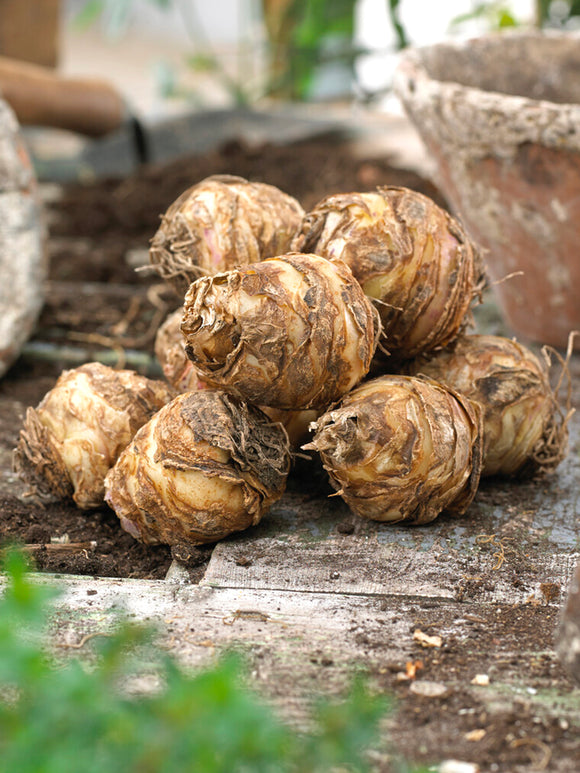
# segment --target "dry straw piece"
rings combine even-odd
[[[471,335],[460,338],[452,348],[437,353],[427,361],[416,361],[411,368],[411,372],[424,374],[461,392],[482,406],[484,427],[484,451],[482,475],[531,475],[536,473],[553,471],[566,455],[568,443],[567,418],[558,401],[557,393],[551,389],[549,375],[550,365],[546,352],[543,359],[515,340],[493,335]]]
[[[99,363],[93,362],[62,373],[55,385],[45,396],[36,409],[29,408],[14,456],[14,468],[31,488],[30,493],[42,501],[72,498],[80,509],[96,508],[103,504],[105,475],[139,428],[174,396],[174,390],[163,382],[152,380],[128,370],[115,370]]]
[[[162,222],[150,244],[150,262],[161,276],[172,284],[180,295],[184,295],[191,282],[203,275],[211,275],[278,255],[287,251],[304,213],[298,201],[274,186],[257,182],[250,182],[241,177],[229,175],[215,175],[205,179],[183,192],[162,217]]]
[[[339,404],[321,416],[315,424],[315,436],[305,448],[318,451],[333,486],[356,514],[373,520],[393,522],[407,521],[418,524],[430,522],[443,510],[461,515],[473,500],[479,482],[482,451],[481,411],[477,405],[458,393],[430,380],[404,376],[383,376],[364,383],[345,396]]]
[[[384,347],[399,359],[411,358],[424,351],[435,349],[452,341],[471,320],[471,305],[480,299],[485,282],[483,266],[478,249],[470,240],[460,223],[427,197],[415,191],[398,187],[379,187],[376,192],[336,194],[324,198],[305,217],[291,248],[347,263],[366,294],[377,302],[385,337]]]
[[[185,298],[182,331],[185,337],[187,355],[194,363],[204,381],[258,405],[287,409],[324,409],[351,389],[368,373],[380,332],[378,314],[345,264],[309,254],[287,254],[235,270],[193,282]]]
[[[280,425],[272,423],[261,411],[217,390],[201,390],[180,395],[157,413],[137,434],[106,477],[106,501],[116,513],[124,529],[144,543],[184,544],[195,545],[215,541],[257,523],[284,491],[290,463],[287,435]]]

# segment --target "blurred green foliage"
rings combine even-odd
[[[366,52],[354,43],[356,0],[261,0],[261,8],[268,37],[269,70],[263,86],[262,95],[293,100],[307,100],[312,94],[313,85],[320,68],[333,64],[340,66],[354,79],[354,68],[357,57]],[[213,50],[191,4],[185,9],[183,4],[186,0],[85,0],[75,18],[76,25],[83,29],[100,21],[108,38],[119,38],[129,26],[131,15],[142,1],[166,11],[173,7],[181,12],[184,26],[191,38],[194,50],[186,62],[192,69],[216,74],[238,104],[252,101],[253,96],[247,84],[230,76]],[[400,0],[385,0],[387,11],[396,35],[396,47],[401,48],[409,43],[399,17]],[[162,70],[162,83],[165,96],[180,94],[178,85],[168,72]]]
[[[472,20],[480,20],[485,22],[487,27],[492,30],[499,30],[518,26],[518,22],[510,8],[505,2],[492,0],[492,2],[481,2],[474,4],[471,10],[452,19],[450,25],[452,29]]]
[[[129,22],[131,12],[135,4],[135,0],[84,0],[75,20],[78,26],[82,28],[90,26],[98,20],[103,19],[107,35],[111,37],[118,37],[124,32]],[[147,0],[150,5],[156,6],[162,10],[167,10],[171,7],[173,0]]]
[[[245,672],[240,655],[229,654],[208,670],[186,673],[166,652],[155,647],[151,630],[121,620],[113,632],[91,640],[90,650],[99,652],[89,663],[71,657],[57,667],[50,658],[46,629],[56,591],[30,579],[21,554],[9,551],[5,562],[6,586],[0,604],[0,773],[189,773],[286,773],[311,773],[336,770],[369,771],[365,751],[379,740],[379,722],[389,707],[385,698],[371,693],[362,677],[356,678],[345,701],[339,703],[319,702],[313,717],[313,732],[299,735],[276,718],[272,708],[245,686]],[[133,676],[154,675],[161,688],[137,698],[126,689]]]
[[[455,28],[466,22],[474,20],[483,21],[489,30],[500,30],[512,27],[521,26],[522,22],[514,13],[509,0],[481,0],[472,3],[471,9],[451,20],[451,27]],[[535,0],[533,22],[538,28],[557,27],[564,28],[575,21],[580,21],[580,8],[580,0]]]
[[[536,0],[536,12],[537,22],[539,26],[566,26],[569,21],[576,17],[580,17],[580,0]]]
[[[368,52],[355,44],[355,17],[357,0],[261,0],[261,8],[268,39],[268,72],[258,96],[251,78],[232,77],[214,51],[196,15],[194,5],[187,0],[139,0],[166,10],[175,7],[182,13],[183,21],[192,41],[193,52],[188,58],[188,65],[195,70],[214,73],[237,104],[247,104],[259,96],[271,96],[287,100],[307,100],[313,97],[317,78],[323,68],[335,67],[335,72],[342,70],[344,81],[344,96],[348,97],[356,80],[355,64],[359,56]],[[138,6],[138,0],[85,0],[76,20],[82,27],[101,20],[108,36],[119,37],[129,24],[131,11]],[[472,0],[470,6],[466,0],[467,11],[450,20],[450,27],[455,30],[463,24],[476,20],[483,23],[487,30],[498,30],[519,26],[523,23],[514,13],[508,0]],[[580,0],[535,0],[535,24],[540,27],[565,27],[575,20],[580,20]],[[406,0],[384,0],[388,17],[395,34],[395,49],[401,49],[412,43],[401,17]],[[164,95],[184,96],[171,73],[161,68],[161,82]]]
[[[280,34],[277,38],[270,33],[272,69],[273,78],[268,86],[269,93],[289,99],[309,99],[316,71],[322,66],[333,62],[340,64],[352,73],[359,52],[353,44],[355,0],[335,0],[331,2],[314,2],[306,0],[292,0],[287,6],[285,19],[279,24]],[[280,7],[281,3],[270,3],[264,0],[263,4],[265,19],[271,13],[270,6]]]

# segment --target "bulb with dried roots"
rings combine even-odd
[[[324,198],[305,217],[291,248],[346,262],[368,296],[375,300],[379,309],[385,337],[384,346],[396,358],[405,359],[446,344],[455,338],[471,319],[470,307],[480,297],[484,282],[484,271],[479,252],[459,223],[428,197],[410,189],[395,187],[379,187],[376,192],[336,194]]]
[[[557,395],[550,386],[548,361],[538,357],[526,347],[514,340],[492,335],[470,335],[459,339],[452,348],[438,352],[429,360],[419,360],[411,364],[411,372],[423,374],[451,387],[481,405],[483,411],[484,447],[482,475],[526,475],[553,471],[567,453],[567,417],[559,403]]]
[[[464,513],[474,497],[479,481],[482,449],[480,408],[460,394],[429,380],[403,376],[383,376],[364,383],[345,396],[339,404],[321,416],[315,424],[314,438],[304,448],[318,451],[333,486],[355,513],[366,518],[393,523],[403,521],[420,524],[432,521],[444,510],[457,514]]]
[[[206,383],[225,390],[254,404],[287,409],[325,408],[356,385],[368,373],[380,331],[378,314],[345,264],[309,254],[287,254],[236,270],[200,279],[192,284],[185,299],[182,329],[186,342],[186,351]]]
[[[280,425],[273,423],[258,409],[217,390],[201,390],[180,395],[161,410],[140,430],[106,477],[106,501],[116,513],[124,529],[144,543],[183,544],[196,545],[216,541],[232,533],[256,525],[272,504],[281,497],[285,488],[290,462],[286,433]]]
[[[35,410],[29,407],[14,455],[14,468],[30,486],[32,494],[42,501],[48,501],[72,497],[78,507],[85,510],[103,505],[105,475],[140,427],[144,424],[175,395],[174,389],[162,382],[150,379],[128,370],[119,370],[94,362],[63,373]]]
[[[183,192],[162,217],[162,222],[150,244],[150,262],[161,276],[172,284],[180,295],[184,294],[191,282],[203,275],[212,275],[238,266],[252,263],[286,252],[305,212],[298,201],[274,186],[258,182],[250,182],[240,177],[228,175],[215,175],[205,179]]]

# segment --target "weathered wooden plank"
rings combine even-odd
[[[545,739],[549,728],[559,727],[568,739],[553,771],[572,773],[579,748],[580,709],[557,662],[552,643],[558,611],[543,603],[514,608],[512,604],[462,603],[440,599],[412,599],[396,597],[204,587],[160,581],[91,579],[71,576],[58,579],[64,591],[52,615],[49,645],[60,663],[69,657],[92,658],[94,635],[110,633],[120,615],[151,623],[158,629],[157,646],[171,652],[186,669],[212,665],[222,651],[233,648],[246,654],[247,680],[279,714],[297,728],[307,727],[313,703],[321,697],[343,695],[355,671],[366,670],[375,689],[397,697],[397,709],[384,728],[391,739],[414,758],[437,760],[447,756],[469,760],[474,749],[463,737],[475,727],[481,727],[499,743],[509,744],[510,738],[541,734]],[[141,692],[160,688],[154,667],[145,663],[138,679],[130,687]],[[417,630],[433,637],[437,646],[422,647]],[[417,714],[421,713],[421,749],[417,751]],[[445,698],[429,698],[431,685],[444,692]],[[55,582],[55,578],[36,575],[36,582]],[[486,676],[486,681],[473,682],[478,673]]]
[[[280,589],[349,594],[368,594],[484,600],[522,603],[533,598],[558,603],[561,591],[566,589],[580,555],[580,508],[577,482],[580,478],[580,436],[577,420],[572,423],[571,453],[555,475],[533,482],[485,481],[469,511],[460,520],[444,516],[424,527],[395,526],[366,521],[351,514],[342,501],[335,497],[309,500],[297,492],[287,494],[261,525],[245,533],[221,542],[215,549],[202,584],[215,587]]]
[[[365,668],[388,691],[400,684],[399,697],[406,698],[409,682],[404,681],[408,663],[422,663],[420,678],[443,679],[447,690],[460,692],[469,706],[469,693],[496,712],[525,695],[529,702],[537,691],[524,693],[534,672],[531,663],[556,663],[551,643],[556,614],[546,605],[529,605],[523,617],[514,606],[375,596],[205,587],[174,584],[164,581],[116,580],[70,576],[58,579],[64,594],[58,599],[52,620],[51,645],[58,657],[89,655],[92,635],[109,633],[121,615],[153,624],[158,630],[157,645],[171,652],[187,668],[203,667],[214,662],[218,654],[233,647],[246,653],[253,683],[276,703],[285,718],[302,723],[315,696],[342,693],[356,669]],[[580,723],[579,704],[566,706],[564,699],[547,705],[545,696],[538,694],[536,712],[552,712]],[[418,629],[440,638],[440,646],[424,648],[416,639]],[[470,684],[477,673],[491,674],[492,686],[484,690]],[[36,575],[36,582],[53,583],[55,578]],[[492,640],[494,646],[481,645],[481,638]],[[537,620],[536,626],[526,621],[530,614]],[[538,678],[532,684],[544,685],[544,677]]]
[[[474,628],[497,611],[488,605],[476,602],[470,605],[454,602],[337,594],[205,587],[160,581],[36,575],[35,582],[57,585],[62,593],[56,600],[53,630],[56,645],[72,649],[88,634],[105,633],[122,617],[152,624],[158,628],[160,645],[174,651],[187,665],[196,666],[210,661],[217,651],[239,645],[262,646],[310,656],[315,650],[321,658],[325,653],[343,664],[379,662],[404,665],[409,658],[417,657],[426,650],[416,641],[415,631],[422,626],[440,637],[443,649],[448,643],[461,644],[472,640]],[[497,643],[496,653],[511,654],[514,642]],[[522,656],[529,651],[525,641],[520,641],[517,652]],[[4,583],[0,579],[0,593]]]

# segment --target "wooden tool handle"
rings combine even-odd
[[[63,78],[48,69],[0,56],[0,94],[15,112],[20,124],[46,126],[65,129],[94,137],[102,136],[121,127],[127,116],[125,103],[115,88],[106,82],[95,79]]]

